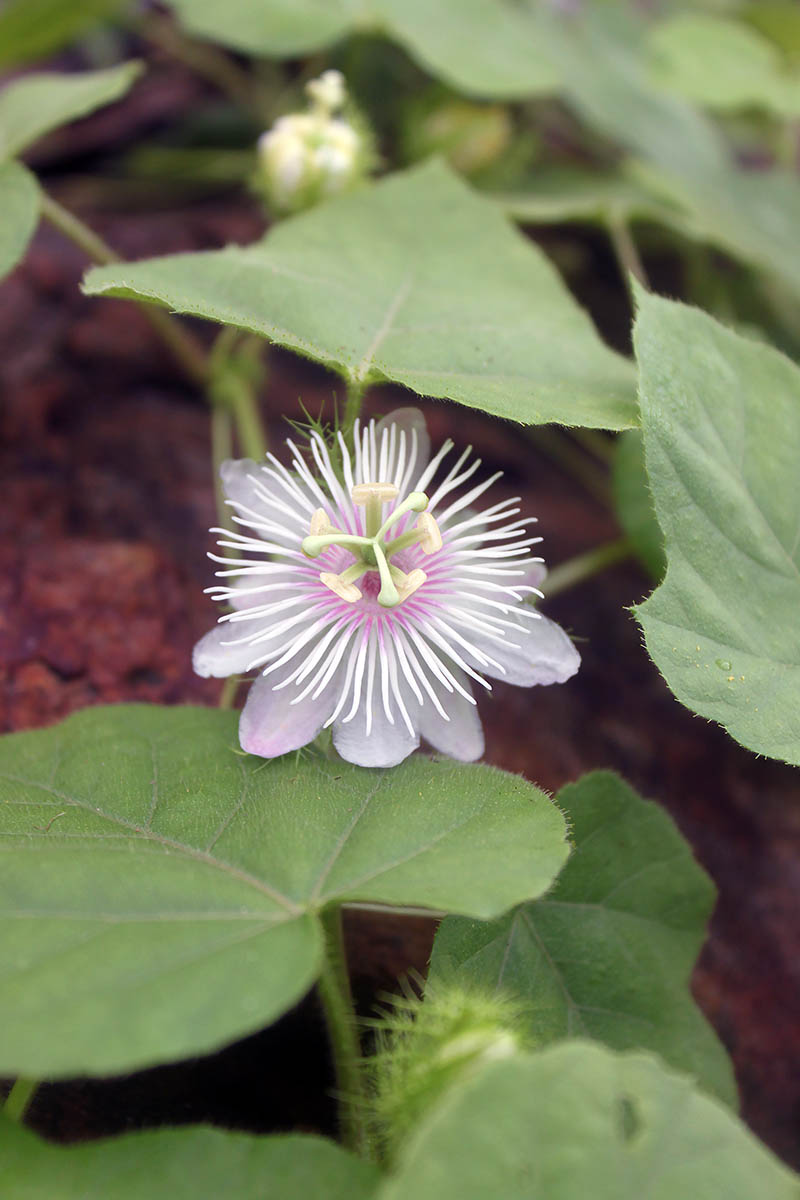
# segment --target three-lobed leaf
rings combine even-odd
[[[525,1004],[527,1030],[536,1045],[574,1036],[592,1037],[618,1050],[638,1048],[654,1051],[672,1065],[695,1074],[704,1087],[735,1105],[736,1089],[727,1055],[690,996],[689,977],[704,937],[715,891],[668,815],[656,805],[641,799],[613,773],[595,772],[558,792],[557,801],[570,824],[575,849],[550,893],[487,924],[448,916],[437,932],[430,973],[508,989]]]
[[[39,189],[34,176],[20,163],[12,161],[0,164],[0,210],[2,217],[0,224],[0,280],[13,269],[22,258],[36,227],[39,210]]]
[[[52,1145],[0,1116],[0,1194],[7,1200],[86,1200],[87,1196],[123,1200],[216,1200],[225,1195],[241,1200],[308,1200],[323,1196],[328,1200],[371,1200],[380,1177],[376,1167],[319,1137],[298,1135],[263,1137],[203,1127],[149,1131],[67,1147]]]
[[[27,75],[7,85],[0,95],[0,161],[14,157],[43,135],[60,126],[84,116],[124,96],[142,70],[141,64],[133,61],[108,69],[71,74],[52,73]]]
[[[56,727],[0,739],[0,960],[0,1073],[39,1076],[113,1072],[202,1052],[265,1025],[292,1005],[314,982],[321,964],[320,912],[328,905],[352,901],[411,904],[488,917],[548,888],[568,854],[563,816],[542,793],[522,780],[485,766],[467,767],[418,757],[389,772],[363,769],[308,753],[265,762],[237,752],[235,714],[203,709],[123,706],[85,710]]]
[[[249,329],[335,368],[356,388],[382,379],[400,383],[420,394],[446,398],[528,424],[550,421],[617,429],[637,424],[630,364],[605,346],[544,255],[510,226],[491,201],[477,195],[440,163],[428,163],[275,226],[262,242],[245,248],[173,256],[91,270],[85,278],[85,292],[156,301],[172,309]]]
[[[776,350],[733,333],[699,310],[643,293],[635,329],[646,462],[658,521],[664,534],[668,566],[663,584],[635,611],[643,627],[648,651],[678,699],[697,714],[721,723],[735,739],[756,752],[800,765],[800,405],[800,370]]]
[[[724,1105],[698,1091],[690,1079],[666,1069],[653,1057],[639,1053],[616,1054],[597,1044],[576,1040],[554,1046],[533,1055],[520,1055],[490,1064],[447,1094],[406,1143],[392,1177],[377,1191],[379,1200],[484,1200],[488,1197],[521,1200],[686,1200],[799,1200],[799,1177],[778,1161]]]

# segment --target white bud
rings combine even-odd
[[[311,111],[280,117],[258,141],[261,184],[271,207],[278,212],[290,212],[309,207],[325,197],[347,189],[364,174],[369,156],[360,133],[345,118],[332,115],[346,100],[345,78],[338,71],[330,70],[308,84],[306,89],[311,99]]]

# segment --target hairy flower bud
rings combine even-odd
[[[348,101],[344,77],[337,71],[329,70],[306,85],[310,108],[307,112],[290,114],[277,119],[271,129],[261,136],[258,143],[259,173],[256,183],[275,215],[286,214],[313,206],[329,196],[347,190],[365,176],[371,163],[370,136],[354,115],[340,112]]]
[[[377,1050],[369,1060],[377,1138],[385,1156],[391,1160],[410,1131],[416,1126],[427,1110],[454,1086],[485,1064],[530,1048],[524,1029],[524,1013],[521,1004],[508,995],[442,982],[428,984],[424,1001],[412,995],[395,999],[393,1008],[377,1022]]]

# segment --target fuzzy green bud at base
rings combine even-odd
[[[424,1001],[412,996],[395,998],[394,1007],[376,1022],[376,1054],[367,1062],[372,1085],[376,1140],[388,1161],[393,1159],[404,1140],[432,1105],[481,1066],[531,1048],[524,1034],[524,1009],[513,997],[439,982],[428,986]]]

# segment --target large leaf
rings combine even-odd
[[[575,849],[551,892],[542,900],[526,903],[497,921],[484,924],[455,917],[445,919],[436,936],[431,972],[511,990],[526,1004],[528,1031],[538,1046],[567,1036],[589,1036],[618,1049],[641,1048],[657,1052],[672,1065],[694,1073],[706,1089],[735,1104],[736,1090],[728,1058],[689,994],[689,976],[703,940],[714,897],[713,885],[692,857],[691,851],[664,810],[641,799],[613,774],[598,771],[559,791],[557,802],[570,821]]]
[[[0,67],[27,63],[46,57],[96,25],[122,7],[124,0],[82,0],[77,4],[72,0],[6,0],[0,12]]]
[[[309,1136],[257,1137],[202,1127],[134,1133],[127,1136],[70,1147],[54,1146],[0,1117],[0,1192],[5,1200],[86,1200],[91,1197],[119,1200],[217,1200],[225,1195],[240,1200],[361,1200],[369,1200],[380,1178],[377,1168],[321,1138]]]
[[[586,315],[577,307],[545,256],[511,227],[489,200],[479,197],[441,164],[431,162],[280,224],[261,243],[214,252],[178,255],[90,270],[84,284],[86,292],[154,300],[170,308],[249,329],[336,368],[354,385],[389,379],[425,395],[450,398],[494,414],[530,424],[549,421],[616,429],[637,423],[629,363],[602,344]]]
[[[552,91],[558,79],[550,62],[536,38],[530,14],[511,0],[438,0],[434,6],[427,0],[234,0],[223,6],[215,0],[170,0],[184,24],[192,32],[246,53],[280,57],[302,54],[325,47],[350,32],[368,30],[381,32],[401,43],[430,73],[471,94],[496,98],[518,98]]]
[[[39,138],[53,129],[68,123],[118,99],[126,93],[141,70],[141,63],[129,62],[109,69],[72,74],[51,73],[25,76],[9,84],[0,95],[0,160],[14,157]]]
[[[388,772],[363,769],[308,753],[265,762],[236,752],[236,715],[205,709],[123,706],[85,710],[57,727],[0,739],[0,911],[0,1074],[55,1075],[110,1072],[203,1051],[268,1023],[312,985],[320,966],[319,911],[346,900],[423,905],[480,916],[493,916],[549,887],[567,855],[564,818],[545,796],[523,780],[486,767],[466,767],[417,757]]]
[[[800,1180],[771,1154],[727,1108],[696,1090],[691,1080],[665,1069],[655,1058],[637,1053],[618,1055],[590,1042],[572,1041],[534,1055],[513,1057],[490,1065],[447,1095],[409,1139],[393,1177],[376,1193],[381,1200],[484,1200],[488,1197],[516,1200],[753,1200],[799,1200]]]
[[[800,765],[800,370],[769,346],[743,339],[699,311],[644,293],[635,331],[647,469],[658,519],[665,536],[668,570],[663,584],[636,612],[643,626],[648,650],[676,697],[695,712],[723,724],[740,743],[755,751]]]
[[[686,12],[655,26],[648,41],[655,75],[665,86],[690,100],[720,111],[733,111],[751,107],[768,109],[780,117],[800,116],[800,76],[787,71],[779,52],[767,39],[746,25],[733,19],[705,13]]]
[[[0,163],[0,210],[2,217],[0,224],[0,279],[13,269],[23,256],[36,227],[39,209],[39,191],[35,178],[24,166],[15,162]]]
[[[652,195],[664,198],[664,222],[785,280],[797,295],[800,291],[800,262],[796,234],[800,218],[800,181],[794,172],[778,170],[742,170],[734,164],[727,144],[705,115],[677,96],[657,87],[649,72],[645,56],[633,38],[610,33],[600,6],[586,6],[580,16],[560,17],[542,8],[538,18],[538,32],[561,76],[564,96],[589,126],[633,152],[647,169],[634,176]],[[682,212],[676,220],[674,209]]]

